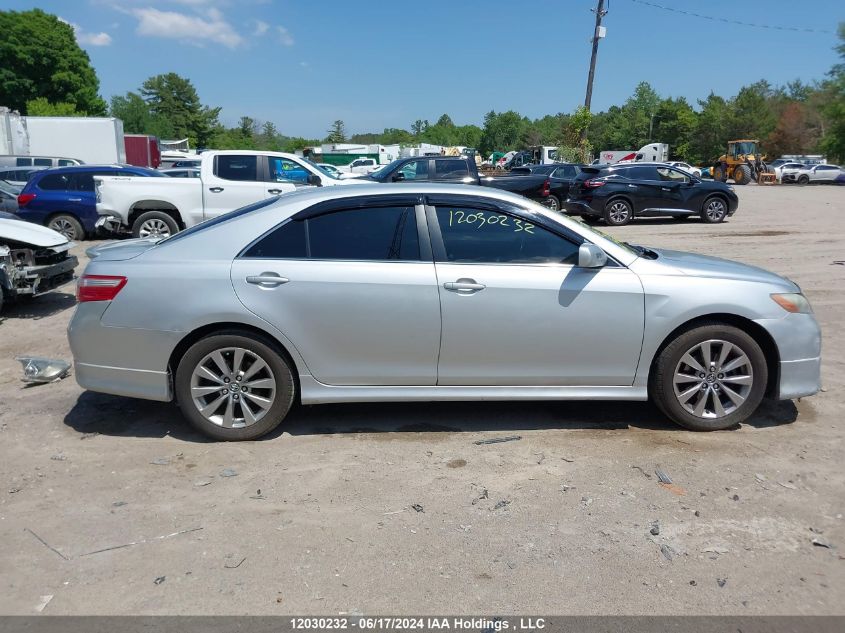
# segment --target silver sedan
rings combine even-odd
[[[501,191],[461,185],[403,185],[310,189],[259,202],[165,239],[131,240],[95,248],[78,288],[79,304],[68,330],[80,386],[111,394],[164,401],[177,400],[185,417],[199,430],[217,439],[242,440],[259,437],[280,425],[294,403],[491,400],[653,400],[670,419],[691,430],[731,428],[753,413],[765,395],[786,400],[817,393],[820,381],[820,331],[809,304],[795,283],[762,269],[706,256],[626,245],[523,198]]]

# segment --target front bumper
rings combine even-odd
[[[763,319],[754,321],[769,333],[777,346],[780,359],[779,368],[779,378],[775,395],[778,399],[783,400],[813,395],[821,389],[820,361],[821,353],[821,331],[813,314],[789,314],[781,319]]]

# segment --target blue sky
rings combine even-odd
[[[104,98],[134,90],[150,75],[173,71],[191,79],[205,104],[223,107],[222,121],[233,125],[241,115],[274,122],[283,134],[322,138],[333,119],[344,119],[348,132],[380,131],[387,127],[408,127],[415,118],[435,120],[446,111],[457,124],[481,123],[485,111],[513,109],[532,118],[549,113],[568,112],[583,102],[596,0],[446,0],[352,2],[340,0],[4,0],[5,9],[43,8],[75,25],[79,42],[88,52],[100,79]],[[713,91],[730,97],[742,86],[762,78],[779,85],[793,79],[820,80],[835,62],[836,24],[845,18],[845,1],[835,0],[744,2],[731,0],[653,0],[659,4],[739,21],[831,31],[827,33],[780,31],[706,20],[655,8],[630,0],[610,0],[606,38],[601,42],[593,100],[593,111],[624,102],[639,81],[648,81],[661,95],[684,96],[693,103]]]

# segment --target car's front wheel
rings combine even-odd
[[[713,197],[706,199],[703,205],[701,215],[703,221],[707,223],[722,223],[727,216],[728,209],[727,205],[723,199],[719,197]]]
[[[177,400],[184,415],[195,428],[212,438],[230,441],[255,439],[275,429],[287,415],[294,401],[295,383],[291,368],[269,341],[246,333],[223,333],[209,336],[198,341],[189,348],[179,363],[176,374],[175,388]]]
[[[633,212],[631,205],[626,201],[622,199],[613,199],[605,206],[604,217],[605,221],[610,225],[615,226],[620,226],[628,224],[632,220]]]
[[[809,177],[805,175],[801,175],[796,181],[800,184],[805,185],[809,183]]]
[[[47,224],[47,227],[63,235],[69,240],[73,241],[78,240],[83,240],[85,237],[85,231],[78,219],[72,215],[63,213],[51,217]]]
[[[650,394],[660,409],[676,423],[691,430],[705,431],[726,429],[746,420],[756,409],[763,398],[768,378],[768,369],[765,356],[760,346],[749,334],[733,326],[715,323],[697,327],[681,334],[665,347],[655,362],[650,382]]]

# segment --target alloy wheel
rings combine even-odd
[[[617,201],[612,203],[609,209],[609,217],[613,224],[620,224],[626,222],[629,216],[630,212],[627,204],[621,201]]]
[[[171,232],[166,222],[157,218],[152,218],[143,222],[139,228],[139,232],[138,234],[140,238],[163,238],[170,237]]]
[[[52,220],[47,227],[61,234],[68,239],[71,240],[77,239],[75,228],[71,222],[65,218],[59,218]]]
[[[190,387],[192,400],[200,414],[211,423],[226,428],[241,428],[253,425],[262,419],[273,405],[276,395],[276,381],[269,364],[254,352],[240,347],[229,347],[216,350],[206,355],[196,366],[192,374]]]
[[[718,199],[713,199],[707,203],[705,210],[708,219],[714,222],[718,222],[722,220],[726,213],[725,203]]]
[[[678,363],[673,376],[673,386],[675,395],[678,401],[685,410],[697,417],[713,419],[726,417],[741,407],[750,394],[754,380],[753,370],[750,358],[738,345],[719,339],[712,339],[697,344],[688,350]]]

